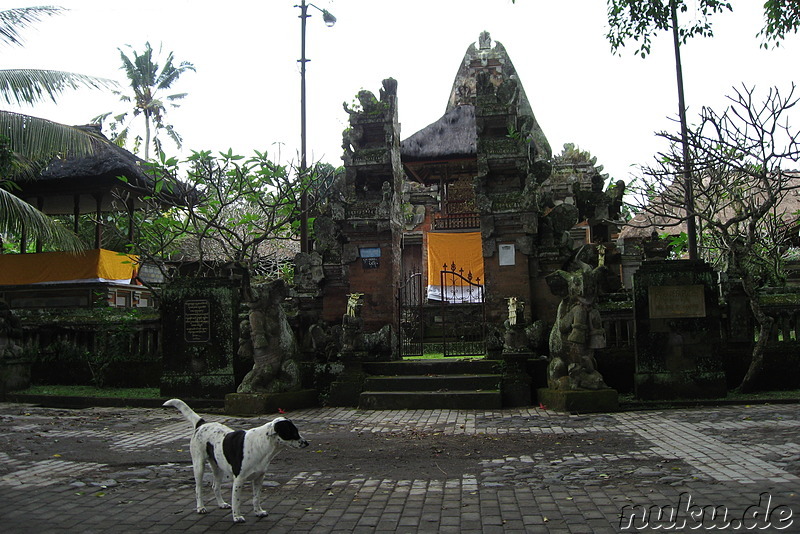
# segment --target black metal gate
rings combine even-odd
[[[424,319],[424,290],[422,273],[413,273],[402,283],[398,291],[399,319],[398,335],[401,357],[416,356],[423,356],[425,323]]]
[[[484,289],[479,277],[473,280],[473,274],[469,272],[465,275],[463,269],[456,271],[456,265],[452,264],[449,268],[446,264],[440,272],[441,290],[441,306],[442,350],[444,356],[472,356],[485,355],[485,322]]]

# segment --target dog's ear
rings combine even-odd
[[[296,426],[288,419],[282,419],[274,424],[275,431],[282,440],[287,441],[299,440],[300,438],[299,432]]]

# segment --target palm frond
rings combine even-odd
[[[24,229],[31,238],[38,239],[56,246],[62,250],[76,252],[86,248],[76,235],[26,202],[0,187],[0,233],[19,233]]]
[[[4,44],[22,46],[24,42],[21,36],[20,31],[37,22],[41,21],[44,17],[62,13],[67,10],[63,8],[54,6],[34,6],[30,7],[17,8],[0,11],[0,41]]]
[[[188,94],[189,93],[177,93],[179,94],[167,95],[166,100],[172,102],[170,101],[179,100],[185,98]],[[173,104],[173,106],[177,107],[178,105],[177,104]]]
[[[18,159],[23,168],[28,167],[33,162],[47,162],[56,155],[84,154],[92,151],[96,144],[102,142],[100,138],[86,130],[61,124],[32,116],[5,111],[0,111],[0,135],[7,136],[12,151]]]
[[[113,87],[117,83],[111,80],[61,71],[28,69],[12,69],[8,70],[0,70],[0,93],[8,104],[32,104],[40,102],[48,98],[55,102],[56,96],[69,89],[77,89],[81,87],[86,87],[94,89]]]

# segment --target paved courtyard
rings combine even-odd
[[[260,519],[252,515],[248,490],[243,505],[248,523],[234,526],[229,511],[211,507],[208,515],[195,514],[193,481],[188,450],[190,427],[176,410],[132,408],[53,409],[0,402],[0,529],[10,533],[91,532],[318,532],[589,533],[649,531],[723,531],[800,532],[800,408],[797,404],[739,406],[570,416],[536,408],[489,411],[424,410],[408,411],[364,411],[340,408],[315,408],[288,413],[312,444],[308,449],[283,451],[272,464],[261,499],[270,516]],[[198,410],[207,420],[221,421],[238,428],[254,426],[272,418],[231,418]]]

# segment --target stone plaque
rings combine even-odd
[[[211,335],[211,312],[209,300],[201,299],[196,300],[188,300],[184,302],[184,338],[186,342],[197,343],[206,343],[210,341]]]
[[[515,244],[499,244],[499,266],[511,266],[515,265]]]
[[[649,315],[651,319],[688,318],[706,317],[704,290],[704,285],[675,285],[673,286],[652,286],[648,287]]]

